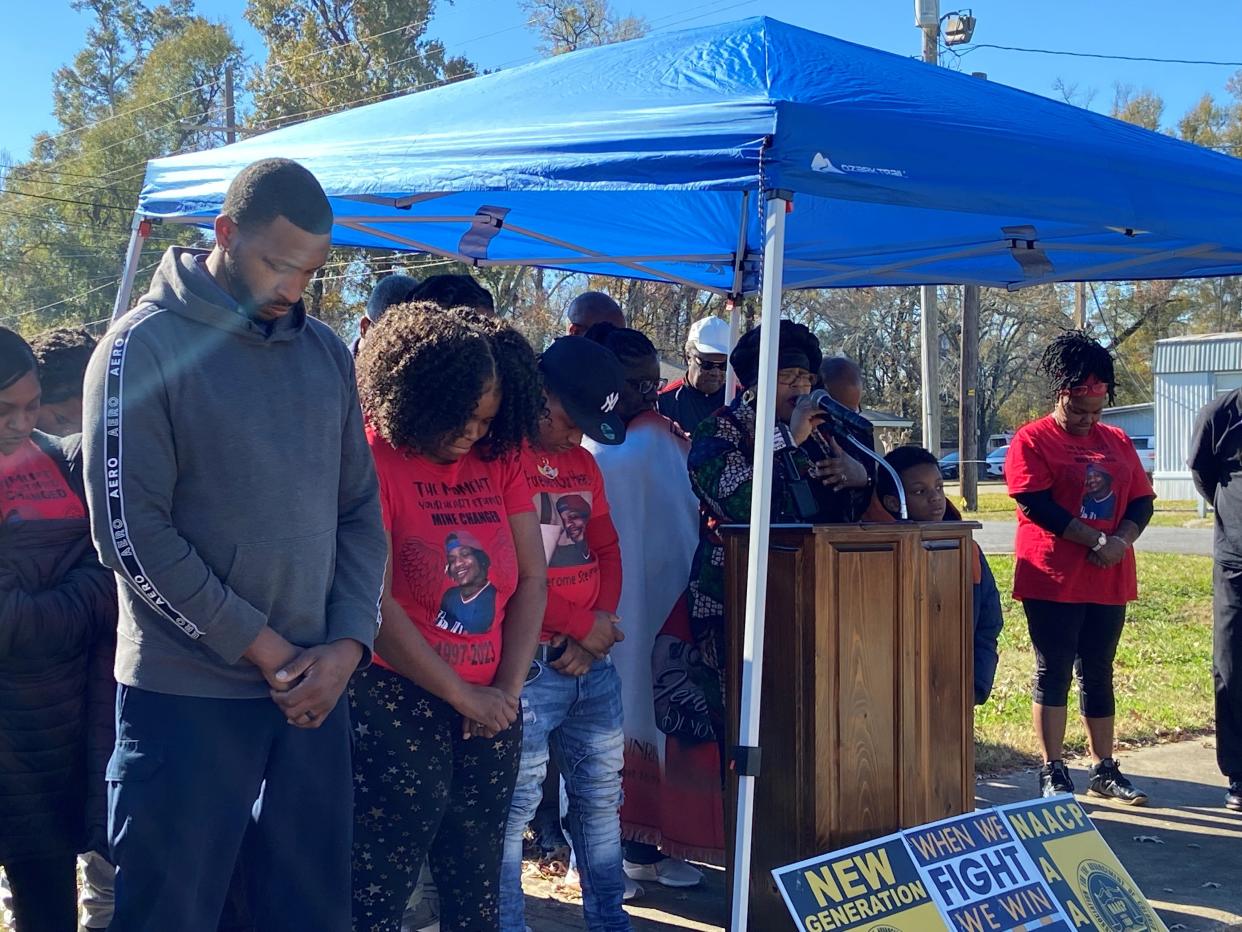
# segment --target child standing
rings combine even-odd
[[[1003,624],[999,595],[993,574],[980,548],[976,542],[973,591],[974,653],[974,689],[976,706],[985,703],[992,689],[998,661],[997,643]],[[918,446],[902,446],[893,450],[885,458],[900,478],[905,495],[909,520],[923,522],[961,520],[961,516],[946,498],[938,461],[932,453]],[[900,500],[891,475],[885,470],[878,470],[877,495],[885,510],[893,517],[900,515]]]

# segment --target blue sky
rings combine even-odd
[[[1193,4],[1173,5],[1153,0],[1042,0],[975,0],[976,42],[1009,46],[1165,58],[1242,61],[1242,5],[1235,0],[1195,0]],[[13,3],[0,34],[0,87],[4,88],[0,148],[18,159],[27,157],[30,138],[37,131],[51,128],[51,73],[70,60],[83,41],[87,19],[71,9],[68,0],[42,0],[36,3]],[[1224,98],[1225,83],[1237,68],[1114,61],[981,49],[969,53],[962,61],[963,70],[987,72],[989,79],[1055,98],[1054,82],[1096,91],[1092,109],[1108,111],[1117,82],[1156,91],[1166,99],[1166,123],[1173,123],[1207,91]],[[913,0],[660,0],[612,0],[615,11],[645,16],[660,31],[764,14],[825,33],[902,54],[918,55],[921,42],[913,21]],[[525,26],[518,0],[458,0],[453,4],[442,2],[430,30],[455,54],[463,54],[480,66],[494,69],[534,59],[537,38]],[[198,9],[208,17],[229,23],[253,60],[262,57],[261,41],[241,17],[247,0],[198,0]],[[941,0],[943,12],[955,8],[949,0]]]

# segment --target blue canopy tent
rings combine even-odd
[[[294,158],[314,172],[333,201],[337,245],[431,252],[477,265],[519,264],[681,283],[724,294],[762,293],[762,320],[778,319],[783,288],[958,283],[1015,289],[1053,281],[1202,277],[1242,273],[1242,162],[1070,106],[760,17],[586,50],[310,121],[217,149],[155,160],[148,167],[116,309],[126,309],[147,220],[209,226],[231,180],[245,164],[270,155]],[[772,456],[756,456],[742,702],[742,744],[757,744]],[[752,778],[742,777],[732,929],[746,928]],[[776,327],[763,328],[760,399],[774,393]],[[759,404],[757,437],[772,438],[775,412]]]

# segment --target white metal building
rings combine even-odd
[[[1122,430],[1130,437],[1148,437],[1154,435],[1155,431],[1154,423],[1155,417],[1153,402],[1105,408],[1101,413],[1101,421]]]
[[[1153,363],[1156,447],[1155,492],[1162,498],[1188,500],[1196,498],[1196,494],[1186,463],[1195,418],[1202,407],[1220,394],[1242,386],[1242,333],[1224,333],[1166,339],[1156,342]]]

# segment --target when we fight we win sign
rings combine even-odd
[[[1072,795],[980,811],[909,830],[775,870],[773,874],[798,929],[808,932],[934,932],[941,929],[956,932],[1075,932],[1094,929],[1103,932],[1168,932]]]

